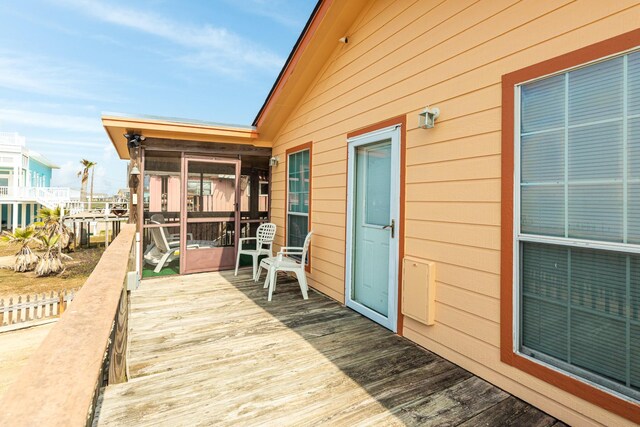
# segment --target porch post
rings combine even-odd
[[[18,210],[18,206],[19,206],[17,202],[14,202],[12,206],[12,231],[15,231],[18,226],[18,220],[19,222],[18,214],[19,214]]]
[[[27,214],[27,207],[30,206],[26,203],[22,203],[21,206],[21,226],[22,228],[26,227],[27,217],[26,212]]]
[[[259,189],[260,186],[259,181],[259,176],[257,171],[252,169],[249,176],[250,181],[249,183],[250,187],[249,210],[249,219],[259,219],[259,200],[260,202]],[[250,235],[254,236],[256,231],[259,224],[250,223]]]

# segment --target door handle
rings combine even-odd
[[[395,220],[392,219],[390,224],[382,227],[382,229],[391,229],[391,238],[394,238],[395,232]]]

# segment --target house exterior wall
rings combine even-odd
[[[502,75],[636,29],[640,20],[640,6],[637,1],[598,2],[561,0],[552,2],[503,0],[438,2],[434,1],[408,2],[371,1],[348,31],[349,44],[336,43],[336,49],[275,138],[273,154],[283,160],[287,149],[309,141],[313,141],[312,170],[312,267],[308,278],[312,287],[344,303],[346,174],[347,134],[398,115],[406,115],[406,144],[405,255],[437,262],[436,309],[435,326],[426,326],[405,317],[401,334],[572,425],[631,425],[631,422],[500,361],[501,89]],[[272,169],[272,221],[278,225],[277,243],[283,245],[285,224],[285,162]],[[428,130],[418,128],[418,113],[427,105],[439,107],[441,112],[435,128]]]
[[[52,171],[51,167],[47,166],[32,158],[29,158],[29,172],[31,175],[31,186],[36,187],[50,187],[51,179],[52,175]]]

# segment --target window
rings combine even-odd
[[[287,207],[286,232],[287,246],[302,246],[309,230],[310,178],[310,150],[309,148],[287,154]]]
[[[268,196],[269,194],[269,183],[266,181],[260,181],[259,184],[259,195],[262,196]]]
[[[203,195],[207,195],[207,196],[212,194],[212,180],[188,180],[187,187],[188,195],[195,195],[199,196]]]
[[[516,104],[520,107],[516,120],[514,257],[517,304],[517,352],[633,399],[640,400],[640,52],[633,52],[516,86]]]

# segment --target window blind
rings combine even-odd
[[[625,251],[625,245],[640,245],[640,51],[579,68],[520,86],[519,183],[519,239],[520,351],[636,399],[640,399],[640,255]],[[588,249],[576,244],[582,240],[621,244],[610,249]]]

